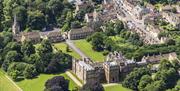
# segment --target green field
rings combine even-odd
[[[42,74],[37,77],[37,78],[30,80],[25,80],[18,82],[17,83],[19,87],[20,87],[25,91],[43,91],[45,82],[49,79],[55,76],[63,76],[70,81],[69,88],[71,90],[75,88],[76,87],[78,86],[64,73],[60,74],[52,75],[46,74]],[[15,91],[13,90],[12,90],[10,91]]]
[[[0,91],[19,91],[19,90],[7,77],[6,79],[5,73],[2,72],[2,70],[0,70]]]
[[[120,84],[118,85],[108,86],[104,87],[105,89],[105,91],[132,91],[132,90],[122,87],[122,85]]]
[[[61,52],[66,53],[78,59],[80,59],[81,58],[79,54],[77,54],[74,50],[70,50],[70,52],[67,52],[66,49],[67,45],[64,43],[57,43],[53,44],[55,48],[58,48],[56,49],[63,51]]]
[[[85,40],[78,40],[74,41],[74,42],[76,46],[77,47],[86,55],[92,59],[92,60],[100,62],[104,61],[105,57],[105,55],[104,57],[102,52],[97,52],[93,50],[92,49],[92,45]]]

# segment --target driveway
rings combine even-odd
[[[66,42],[67,46],[68,44],[70,48],[71,48],[76,52],[83,58],[88,58],[80,49],[76,47],[72,40],[67,39]]]

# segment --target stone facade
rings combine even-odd
[[[81,39],[85,38],[90,35],[94,33],[95,31],[89,27],[85,27],[87,26],[84,27],[75,29],[71,29],[68,33],[68,38],[72,40]]]
[[[40,33],[41,37],[41,38],[46,39],[48,39],[50,42],[55,43],[64,41],[66,39],[63,37],[63,33],[62,35],[60,31],[49,31],[51,32],[46,32],[48,33],[44,32],[46,33],[42,32]]]
[[[119,79],[123,78],[136,67],[143,67],[148,65],[149,64],[157,64],[159,63],[161,59],[167,59],[171,61],[176,60],[178,60],[177,57],[176,53],[170,53],[157,55],[151,56],[144,56],[141,61],[137,62],[132,59],[131,60],[127,59],[123,56],[121,52],[114,52],[109,54],[104,62],[100,63],[94,63],[93,61],[88,58],[82,59],[84,60],[79,60],[73,59],[72,68],[74,74],[78,76],[77,77],[83,81],[83,83],[90,82],[88,81],[93,82],[97,81],[105,83],[114,83],[122,81]],[[153,68],[157,68],[156,66]]]
[[[116,7],[117,10],[122,9],[124,9],[122,10],[137,18],[138,19],[142,19],[142,16],[150,12],[150,9],[147,8],[143,6],[141,6],[139,0],[114,0]]]

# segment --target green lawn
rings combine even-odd
[[[67,52],[66,49],[67,45],[64,43],[55,43],[54,46],[56,48],[59,50],[61,50],[61,51],[70,55],[78,59],[82,58],[80,56],[80,55],[75,52],[76,51],[70,50],[70,52]]]
[[[24,80],[16,83],[25,91],[43,91],[45,82],[49,79],[55,76],[63,76],[67,79],[70,80],[69,89],[71,90],[76,87],[78,86],[64,73],[60,74],[52,75],[46,74],[42,74],[37,77],[37,78],[30,80]],[[14,91],[16,90],[12,90],[10,91]]]
[[[132,91],[132,90],[122,87],[122,85],[120,84],[118,85],[108,86],[104,87],[105,89],[105,91]]]
[[[5,73],[4,74],[0,68],[0,91],[19,91],[19,90],[10,80],[6,78]]]
[[[93,50],[92,49],[92,45],[85,40],[78,40],[74,41],[74,42],[76,46],[77,47],[84,53],[93,60],[96,61],[100,62],[104,61],[105,57],[105,55],[104,57],[102,52],[97,52]]]

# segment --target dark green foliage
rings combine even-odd
[[[145,68],[135,68],[131,73],[127,75],[127,76],[123,82],[122,84],[123,86],[134,90],[138,90],[138,85],[142,76],[145,75],[150,75],[150,73],[149,69]]]
[[[12,62],[20,62],[21,60],[21,55],[19,54],[15,51],[9,51],[5,57],[5,59],[2,65],[3,70],[6,71],[7,71],[7,70],[9,66]]]
[[[143,76],[142,76],[139,83],[138,88],[140,91],[143,91],[146,86],[152,82],[153,82],[153,81],[150,75],[145,75]]]
[[[104,89],[101,83],[95,82],[88,82],[84,85],[83,86],[80,91],[104,91]]]
[[[53,49],[50,42],[47,40],[43,40],[41,43],[41,44],[37,50],[39,55],[41,55],[41,56],[47,53],[51,53],[53,50]]]
[[[22,44],[21,51],[25,56],[30,56],[30,55],[35,53],[35,48],[32,43],[33,42],[27,41],[26,41]]]
[[[81,23],[77,21],[73,21],[75,22],[71,22],[71,28],[81,28]]]
[[[164,4],[170,4],[177,3],[178,0],[143,0],[144,2],[148,2],[152,4],[159,4],[157,3]]]
[[[165,83],[164,82],[160,80],[161,81],[156,81],[152,83],[147,85],[144,91],[165,91]]]
[[[53,78],[46,81],[45,86],[45,91],[70,91],[68,90],[69,84],[69,80],[66,80],[64,77],[60,76],[55,76],[57,77],[53,77]]]
[[[31,65],[27,65],[23,73],[25,78],[30,79],[35,77],[35,75],[36,77],[38,73],[37,72],[35,66]]]
[[[100,33],[94,33],[96,34],[92,35],[91,42],[94,50],[98,51],[102,51],[104,48],[103,49],[104,43],[103,44],[104,36],[103,34],[99,32]]]
[[[15,14],[17,18],[17,21],[19,24],[21,31],[24,31],[25,29],[36,30],[40,30],[40,31],[47,27],[52,27],[60,25],[61,22],[57,21],[64,15],[62,12],[67,11],[72,11],[73,9],[72,5],[67,2],[65,1],[67,0],[37,0],[39,1],[33,0],[10,0],[12,1],[6,0],[1,0],[0,5],[0,22],[0,31],[2,31],[2,27],[4,28],[3,30],[7,30],[11,29],[14,19]],[[62,21],[65,21],[63,18]],[[69,21],[68,21],[69,23],[71,22]],[[62,23],[63,25],[65,24],[63,23]],[[2,23],[3,21],[3,24],[1,24]]]
[[[27,65],[26,63],[19,62],[15,62],[11,64],[9,65],[11,66],[9,66],[7,71],[8,75],[12,77],[14,81],[15,80],[19,80],[17,79],[23,76],[23,72]]]

